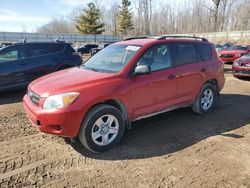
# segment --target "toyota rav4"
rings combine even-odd
[[[193,37],[167,36],[162,36],[157,38],[132,39],[123,41],[110,45],[92,57],[83,65],[54,73],[40,78],[31,83],[23,100],[24,107],[32,124],[43,132],[73,138],[89,150],[93,152],[102,152],[112,147],[118,143],[123,135],[125,128],[131,129],[131,122],[178,108],[190,106],[196,113],[203,114],[212,110],[218,101],[220,91],[223,87],[225,80],[224,75],[223,62],[219,60],[213,44],[202,38]]]

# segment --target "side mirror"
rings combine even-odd
[[[139,75],[148,74],[152,71],[150,71],[150,67],[147,65],[139,65],[135,68],[134,75]]]

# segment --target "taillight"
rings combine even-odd
[[[74,52],[72,55],[81,57],[81,53],[79,52]]]

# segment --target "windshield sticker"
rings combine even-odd
[[[136,51],[140,49],[140,47],[136,46],[128,46],[127,45],[126,50]]]

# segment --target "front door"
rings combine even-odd
[[[131,79],[133,85],[132,96],[133,112],[134,120],[141,116],[147,115],[161,111],[169,107],[175,103],[175,92],[176,88],[175,71],[171,64],[171,60],[170,49],[169,45],[165,44],[161,44],[152,47],[148,49],[140,59],[136,65],[148,65],[151,69],[151,73],[146,75],[138,75],[132,78]]]
[[[2,49],[0,53],[0,86],[5,87],[10,87],[16,85],[16,86],[24,84],[28,83],[26,81],[24,71],[25,73],[27,62],[26,64],[25,55],[25,47],[22,45],[18,45],[10,47],[9,47],[5,49]]]

